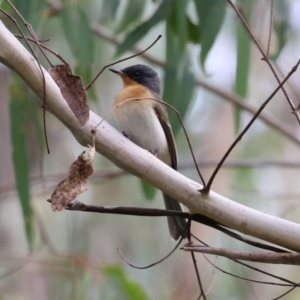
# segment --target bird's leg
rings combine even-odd
[[[124,137],[128,138],[128,136],[123,130],[122,132],[123,136],[126,136]]]

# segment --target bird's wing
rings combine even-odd
[[[162,127],[164,131],[167,141],[171,157],[172,164],[172,168],[176,170],[177,170],[177,153],[174,136],[172,130],[167,113],[166,109],[164,105],[156,101],[155,100],[154,109],[155,111]]]

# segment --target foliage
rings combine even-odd
[[[262,102],[275,87],[273,77],[263,78],[262,63],[253,50],[253,41],[226,1],[222,0],[163,0],[159,1],[143,0],[109,0],[61,1],[61,5],[46,0],[14,0],[13,3],[25,19],[30,23],[40,39],[50,38],[49,46],[65,58],[76,74],[81,76],[86,86],[103,65],[130,54],[135,47],[144,48],[153,41],[158,33],[164,36],[147,54],[153,57],[152,62],[142,57],[125,62],[126,66],[139,62],[150,64],[160,72],[163,84],[162,98],[178,110],[188,129],[197,156],[220,159],[236,133],[240,132],[247,117],[241,108],[235,107],[234,115],[227,116],[227,107],[221,105],[211,93],[199,92],[197,81],[199,77],[208,82],[217,73],[223,76],[216,89],[229,91],[244,101],[251,97],[252,102]],[[13,168],[18,198],[21,209],[26,240],[21,247],[35,249],[40,239],[51,250],[51,242],[44,231],[40,236],[34,228],[35,221],[33,206],[37,205],[43,213],[42,219],[54,242],[62,252],[52,250],[47,258],[51,263],[47,270],[55,276],[59,273],[63,279],[59,284],[46,273],[41,272],[45,281],[54,290],[60,284],[70,283],[70,299],[98,299],[105,284],[94,277],[93,268],[96,264],[91,257],[99,255],[104,260],[116,260],[116,254],[112,250],[121,245],[129,252],[139,256],[131,243],[139,243],[139,251],[146,255],[146,260],[154,259],[156,251],[165,252],[166,234],[159,243],[152,240],[162,231],[160,222],[152,223],[146,221],[118,226],[115,219],[106,217],[70,217],[68,213],[53,217],[44,201],[49,195],[41,194],[45,207],[41,205],[33,186],[36,181],[32,179],[38,170],[47,175],[66,171],[73,152],[83,152],[74,141],[68,140],[67,135],[51,118],[46,128],[50,138],[51,155],[43,158],[43,164],[36,158],[44,154],[44,147],[41,141],[42,111],[34,103],[33,95],[17,76],[11,76],[9,113]],[[180,281],[179,262],[174,262],[160,268],[166,277],[157,280],[157,272],[152,277],[151,287],[157,285],[157,291],[148,286],[149,276],[131,271],[126,272],[119,265],[111,264],[100,268],[101,275],[109,284],[111,299],[133,299],[164,298],[180,295],[191,286],[190,274],[181,291],[174,286]],[[286,171],[285,175],[272,170],[264,176],[254,168],[249,170],[242,169],[222,177],[220,190],[227,184],[231,187],[240,184],[244,186],[244,191],[228,190],[227,194],[238,195],[241,202],[261,208],[261,202],[252,200],[256,190],[267,190],[271,186],[270,199],[277,190],[279,195],[295,190],[295,185],[291,184],[295,176]],[[298,148],[288,145],[284,137],[264,127],[258,121],[234,155],[245,159],[255,157],[264,159],[284,156]],[[144,205],[140,198],[153,199],[156,194],[154,188],[146,182],[137,185],[134,179],[126,177],[117,180],[104,181],[106,185],[97,186],[90,198],[99,198],[108,205],[119,205],[116,199],[131,199],[128,205]],[[276,64],[292,46],[291,38],[293,26],[290,16],[295,1],[274,0],[272,39],[277,41],[271,48],[269,58]],[[103,73],[89,93],[90,106],[104,115],[112,105],[106,102],[115,95],[119,86],[111,82],[109,75]],[[259,1],[236,1],[246,20],[255,30],[256,22],[262,22],[269,9],[269,1],[262,1],[261,16],[258,10]],[[211,65],[217,64],[218,56],[222,56],[228,45],[220,45],[219,37],[230,35],[235,67],[233,79],[227,81],[225,68],[216,70]],[[186,159],[190,157],[177,115],[168,107],[170,121],[176,138],[180,156]],[[290,126],[295,125],[281,102],[268,113],[277,113],[276,120],[282,120]],[[97,35],[93,29],[96,22],[111,34],[110,39]],[[5,0],[0,1],[0,6],[21,22]],[[57,267],[54,257],[68,257],[68,262]],[[83,278],[80,274],[71,274],[75,266],[91,276]],[[106,160],[99,158],[98,169],[111,166]],[[7,287],[12,290],[17,279],[9,277]],[[196,177],[194,169],[184,170],[190,177]],[[4,16],[0,14],[0,19],[17,31]],[[217,284],[226,286],[230,280],[217,280]],[[277,208],[266,205],[266,212],[272,209],[278,214]],[[36,46],[35,50],[44,66],[44,61]],[[293,206],[287,203],[283,213]],[[45,187],[49,182],[40,176]],[[256,35],[266,43],[257,29]],[[135,193],[140,185],[142,193]],[[156,206],[155,201],[145,204]],[[279,184],[272,185],[280,177]],[[68,247],[71,243],[79,248]],[[80,298],[75,291],[81,290]],[[289,217],[297,219],[297,214]],[[86,286],[93,286],[90,291]],[[232,131],[231,122],[235,125]]]

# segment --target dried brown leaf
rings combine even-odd
[[[86,94],[83,85],[81,77],[73,74],[71,69],[69,65],[57,65],[47,70],[60,89],[63,96],[66,101],[76,117],[79,121],[82,126],[85,125],[89,118],[89,108],[86,102]]]
[[[93,172],[92,164],[95,153],[95,146],[91,147],[89,155],[86,158],[84,155],[85,151],[80,155],[75,162],[73,162],[70,168],[69,175],[66,179],[59,183],[56,189],[53,193],[51,197],[51,204],[53,211],[60,211],[65,209],[71,201],[75,199],[78,195],[82,193],[88,189],[87,184],[87,179]]]

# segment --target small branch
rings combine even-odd
[[[236,6],[231,0],[227,0],[227,1],[232,7],[243,24],[245,28],[248,32],[254,42],[261,53],[263,57],[262,59],[265,60],[265,61],[271,70],[278,83],[279,84],[280,84],[280,80],[275,70],[268,57],[264,52],[261,46],[256,38],[252,32],[249,26],[243,16],[240,12]],[[291,100],[288,95],[284,87],[282,86],[281,85],[281,90],[282,90],[291,108],[292,112],[295,116],[299,124],[300,124],[300,118],[299,114],[296,110],[296,108]]]
[[[252,118],[245,128],[244,129],[239,135],[227,151],[214,171],[209,180],[207,184],[201,191],[203,193],[208,193],[210,189],[214,179],[218,172],[229,155],[236,145],[242,138],[252,125],[262,111],[265,107],[271,100],[278,91],[297,69],[300,63],[300,58],[298,61],[285,78],[274,91],[260,107],[257,112]]]
[[[273,16],[274,4],[274,0],[271,0],[270,17],[269,33],[268,40],[266,55],[268,58],[269,56],[269,54],[271,41],[273,26]]]
[[[250,251],[232,250],[224,248],[216,248],[200,246],[184,246],[182,249],[186,251],[198,252],[226,257],[232,259],[250,261],[258,262],[262,263],[279,264],[296,265],[300,265],[300,253],[276,253],[268,251],[269,252],[263,251]]]
[[[180,217],[191,220],[210,227],[220,231],[225,234],[235,239],[250,245],[266,250],[273,251],[279,253],[286,253],[287,251],[270,245],[264,244],[260,242],[251,240],[230,230],[223,225],[219,223],[212,219],[200,214],[191,214],[186,212],[174,211],[162,209],[156,209],[135,207],[107,206],[101,206],[87,205],[79,201],[75,200],[67,206],[67,210],[69,210],[98,213],[113,214],[126,215],[137,216],[158,217],[173,216]],[[52,202],[49,198],[48,202]]]

